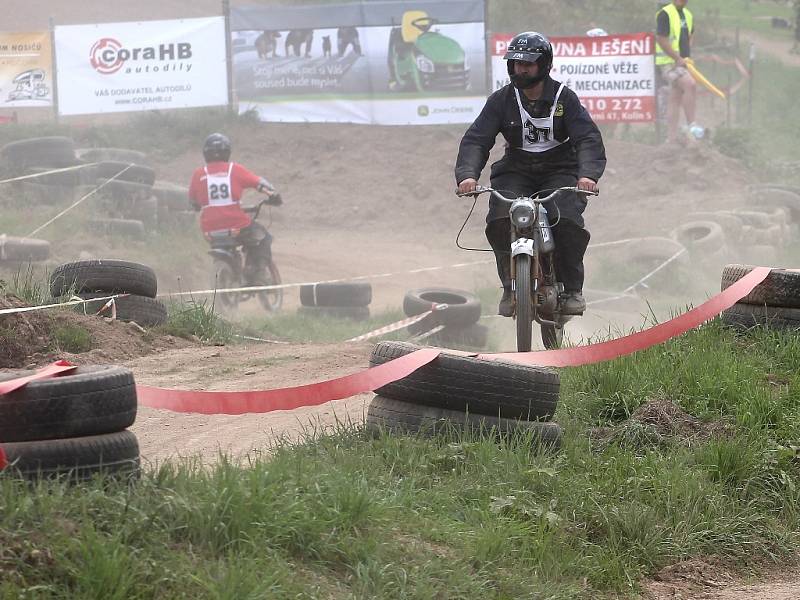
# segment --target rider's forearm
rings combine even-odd
[[[257,187],[257,191],[262,192],[268,191],[271,192],[275,190],[274,186],[265,178],[261,176]]]

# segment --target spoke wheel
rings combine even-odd
[[[233,269],[228,263],[221,261],[214,261],[214,277],[212,281],[212,285],[214,289],[226,289],[239,287],[240,281]],[[215,300],[222,306],[226,308],[237,308],[240,297],[240,293],[236,292],[231,293],[221,293],[215,295]]]
[[[542,324],[541,327],[541,335],[543,344],[546,349],[559,349],[561,346],[563,341],[564,329],[563,324],[554,325]]]
[[[283,289],[277,289],[261,291],[257,293],[257,297],[263,308],[271,312],[276,312],[282,307],[283,295]],[[261,281],[256,285],[277,285],[281,283],[281,278],[277,267],[271,259],[266,270],[260,277]]]
[[[533,311],[531,289],[531,276],[530,256],[521,253],[516,259],[516,278],[515,282],[516,306],[516,322],[517,350],[522,353],[531,351]]]

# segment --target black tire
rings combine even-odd
[[[123,181],[143,184],[152,187],[155,181],[155,171],[149,167],[125,162],[109,161],[104,161],[95,166],[95,172],[98,179],[108,180],[114,178],[115,181]]]
[[[533,316],[532,297],[530,256],[523,254],[516,256],[516,277],[515,286],[516,302],[515,315],[517,352],[530,352],[532,344],[532,326]]]
[[[257,297],[263,308],[269,312],[276,312],[281,309],[283,300],[283,287],[271,290],[267,290],[257,293]],[[253,282],[254,285],[279,285],[282,283],[279,271],[275,262],[271,260],[267,266],[267,273],[258,276],[256,281]]]
[[[410,403],[376,395],[368,407],[366,418],[366,426],[369,431],[376,433],[384,431],[394,434],[415,434],[432,435],[454,431],[471,431],[477,433],[492,433],[496,435],[533,435],[536,442],[541,446],[556,450],[561,447],[562,430],[558,423],[517,420],[488,415],[481,415]]]
[[[368,306],[350,307],[312,306],[300,306],[298,309],[298,315],[308,316],[314,318],[323,318],[346,319],[357,321],[364,321],[369,319],[370,315],[370,310]]]
[[[188,193],[188,188],[167,182],[156,181],[152,188],[152,194],[158,199],[159,207],[171,212],[180,211],[187,211],[191,209],[192,205]]]
[[[119,236],[142,241],[145,237],[145,227],[142,221],[130,219],[124,219],[106,218],[104,219],[93,219],[86,222],[87,229],[95,234],[109,236]]]
[[[60,265],[52,272],[50,280],[50,292],[53,297],[60,297],[71,291],[75,293],[93,293],[97,292],[130,293],[153,298],[157,295],[157,281],[155,273],[152,268],[142,264],[119,260],[108,259],[71,262]]]
[[[370,282],[339,282],[335,283],[323,283],[300,286],[300,301],[302,306],[335,307],[367,307],[372,301],[372,288]]]
[[[42,174],[37,177],[25,181],[29,183],[34,183],[49,186],[72,187],[80,185],[84,180],[83,171],[86,169],[79,169],[50,173],[53,167],[33,167],[28,169],[26,175]]]
[[[738,301],[743,304],[762,305],[793,308],[800,308],[800,273],[778,268],[773,268],[767,278],[743,298]],[[723,291],[751,272],[755,267],[747,265],[730,264],[723,267],[721,286]]]
[[[425,318],[419,325],[419,331],[430,329],[434,326],[441,325],[448,327],[466,327],[479,321],[481,314],[481,306],[480,301],[474,294],[461,290],[446,288],[422,288],[409,291],[404,295],[403,308],[405,314],[410,317],[419,315],[431,310],[432,306],[436,304],[448,304],[447,309],[437,311]]]
[[[108,365],[104,366],[80,366],[74,371],[52,378],[31,381],[26,386],[3,396],[0,406],[0,442],[17,442],[96,435],[120,431],[132,425],[137,413],[137,400],[134,377],[130,370],[119,366]],[[0,382],[33,374],[35,371],[10,371],[0,374]]]
[[[4,237],[0,237],[0,261],[19,262],[34,262],[47,260],[50,253],[50,245],[49,241],[30,238]]]
[[[738,303],[722,312],[721,319],[723,324],[737,329],[746,330],[755,327],[763,326],[773,329],[785,331],[795,331],[800,330],[800,309],[794,308],[784,308]]]
[[[104,474],[125,478],[137,476],[140,468],[139,446],[136,435],[127,430],[101,435],[39,441],[4,443],[3,446],[9,465],[4,474],[30,479],[49,478],[62,476],[72,481],[86,481],[96,474]]]
[[[215,260],[213,264],[213,271],[211,284],[213,289],[218,290],[233,289],[242,287],[241,281],[232,265],[222,260]],[[214,295],[214,302],[218,302],[225,309],[236,309],[241,299],[241,292],[224,292]]]
[[[66,137],[54,136],[50,137],[33,138],[12,142],[0,148],[0,156],[10,171],[18,174],[30,167],[48,167],[59,168],[72,166],[78,162],[75,152],[73,139]]]
[[[131,163],[139,165],[150,166],[150,162],[146,154],[142,152],[129,149],[117,148],[92,148],[88,149],[82,149],[77,151],[78,156],[85,162],[89,163],[96,162],[106,162],[110,161],[131,164]]]
[[[404,378],[380,388],[375,392],[393,399],[452,410],[515,419],[548,421],[555,412],[560,390],[560,376],[555,370],[505,361],[481,359],[451,354],[442,353],[437,359]],[[370,359],[370,366],[379,365],[417,350],[419,346],[402,342],[380,342],[373,350]]]
[[[753,205],[763,208],[783,208],[787,210],[793,222],[800,222],[800,187],[794,186],[784,186],[771,185],[757,188],[750,191],[753,198]]]
[[[148,197],[152,196],[152,187],[146,184],[119,180],[109,180],[98,178],[96,181],[96,186],[99,195],[106,196],[118,201],[129,201],[133,199]]]
[[[129,295],[114,299],[116,307],[116,319],[125,322],[134,322],[143,327],[154,327],[164,324],[168,318],[168,312],[164,303],[159,300],[139,295]],[[81,311],[85,310],[87,314],[96,314],[108,301],[106,300],[98,300],[94,302],[88,302],[84,305],[77,305]],[[108,293],[81,293],[80,298],[89,300],[100,297],[107,297]],[[101,314],[107,318],[113,314],[110,307]]]

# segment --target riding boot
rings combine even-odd
[[[513,315],[513,299],[510,258],[510,223],[508,218],[490,220],[485,230],[486,236],[494,252],[498,275],[503,288],[503,293],[498,308],[498,315],[509,317]]]
[[[562,219],[560,223],[553,229],[556,257],[556,275],[558,279],[564,286],[565,293],[561,305],[561,314],[579,315],[584,312],[586,306],[582,294],[582,290],[584,282],[584,267],[583,260],[590,238],[589,232],[571,220]]]

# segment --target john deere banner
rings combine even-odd
[[[234,88],[240,112],[255,110],[265,121],[327,121],[384,124],[461,123],[473,121],[483,106],[486,96],[486,73],[484,7],[483,0],[405,1],[370,0],[358,3],[296,6],[231,7]]]
[[[553,78],[562,82],[576,92],[583,104],[597,122],[646,122],[655,120],[655,95],[654,36],[648,32],[597,37],[555,37],[551,39],[554,51]],[[503,57],[512,34],[495,34],[492,40],[492,81],[495,90],[509,83],[507,64]]]
[[[56,27],[55,32],[59,114],[69,115],[224,105],[228,102],[225,26],[223,17],[209,18],[99,24]]]
[[[52,105],[53,99],[52,70],[52,54],[50,32],[39,32],[17,33],[0,32],[0,109],[12,107],[47,107]]]

